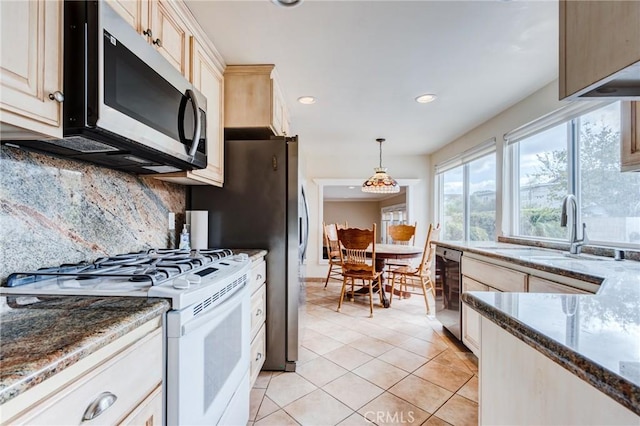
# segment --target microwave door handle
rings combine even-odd
[[[200,114],[199,107],[195,93],[191,89],[187,89],[185,94],[187,98],[191,100],[192,107],[194,115],[195,124],[191,147],[189,151],[189,156],[194,157],[197,151],[200,139],[201,130],[202,122]]]

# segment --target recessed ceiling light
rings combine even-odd
[[[316,98],[312,96],[302,96],[297,99],[298,101],[299,102],[303,104],[313,104],[316,102]]]
[[[435,94],[424,94],[415,98],[416,102],[421,103],[428,103],[433,101],[438,98],[437,97]]]
[[[355,186],[349,186],[348,189],[355,189]]]
[[[288,7],[292,7],[297,6],[302,3],[303,0],[271,0],[273,3],[279,6]]]

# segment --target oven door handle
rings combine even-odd
[[[215,324],[215,320],[224,318],[224,316],[234,308],[242,303],[242,299],[245,297],[247,290],[247,283],[245,283],[237,290],[235,294],[220,304],[207,309],[204,314],[201,314],[184,323],[181,328],[181,336],[185,336],[194,331],[205,324],[208,326]]]
[[[200,115],[200,111],[196,95],[193,90],[187,89],[185,93],[186,97],[191,100],[192,107],[193,111],[195,124],[194,129],[192,140],[192,144],[189,151],[189,156],[194,157],[197,151],[198,146],[200,141],[200,137],[202,125],[202,120]]]

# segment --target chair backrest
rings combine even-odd
[[[435,255],[435,241],[438,240],[441,228],[439,224],[435,227],[431,223],[428,229],[427,236],[422,257],[421,262],[418,268],[418,273],[420,274],[427,273],[429,270]]]
[[[338,239],[337,228],[337,224],[328,224],[328,225],[323,222],[323,226],[325,239],[325,243],[327,248],[329,259],[336,258],[340,257],[340,248]]]
[[[393,244],[409,245],[413,245],[414,240],[417,226],[417,222],[413,225],[401,224],[393,225],[389,225],[387,229],[387,234],[392,240]]]
[[[337,232],[339,242],[343,248],[340,252],[344,273],[353,272],[369,272],[373,275],[375,272],[375,252],[376,224],[374,223],[371,230],[367,229],[352,228],[338,229]],[[371,247],[370,251],[366,249]]]
[[[348,225],[348,221],[345,221],[344,225],[340,223],[335,223],[336,229],[345,229],[349,227]]]

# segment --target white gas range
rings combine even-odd
[[[245,254],[236,255],[229,249],[214,249],[190,251],[154,249],[148,251],[101,258],[92,263],[82,263],[11,274],[0,289],[0,294],[45,295],[156,297],[170,300],[172,308],[165,316],[165,364],[166,425],[226,424],[246,424],[248,420],[250,386],[249,382],[250,300],[249,289],[250,261]]]

